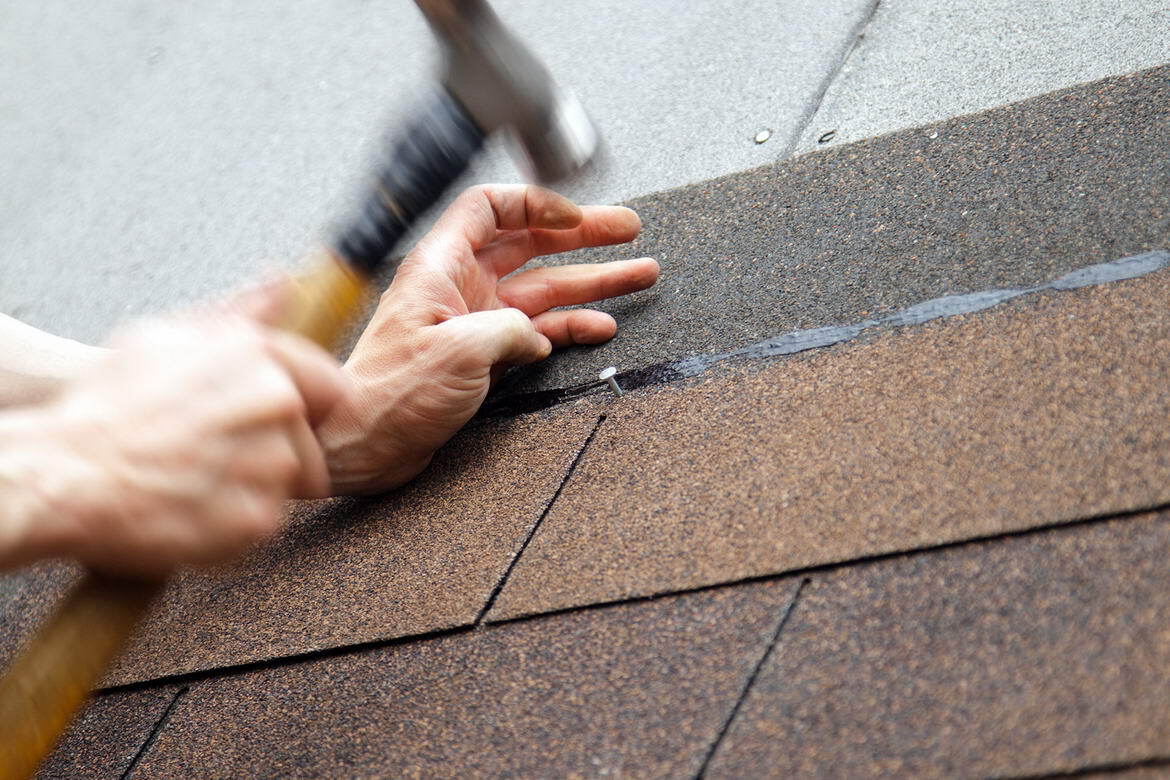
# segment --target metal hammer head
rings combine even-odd
[[[578,101],[572,95],[558,88],[548,71],[524,45],[506,29],[485,0],[415,0],[444,49],[443,85],[485,134],[504,128],[519,148],[520,161],[532,179],[541,183],[553,183],[575,174],[592,158],[599,144],[597,132]]]

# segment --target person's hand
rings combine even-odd
[[[335,361],[319,348],[298,337],[266,328],[246,318],[222,314],[140,322],[115,338],[113,352],[73,383],[51,404],[14,411],[0,417],[0,495],[11,501],[0,522],[0,563],[9,565],[40,557],[71,556],[105,572],[159,575],[182,563],[209,563],[224,559],[274,532],[280,523],[282,502],[292,495],[321,496],[329,493],[328,466],[312,429],[348,391],[347,381]]]
[[[595,301],[647,288],[657,281],[658,264],[650,259],[529,269],[508,277],[532,258],[584,247],[625,243],[637,236],[641,222],[632,210],[620,207],[578,206],[549,190],[521,186],[474,187],[461,195],[404,261],[345,366],[357,392],[338,406],[319,429],[336,493],[371,493],[391,489],[413,478],[426,467],[435,451],[475,414],[489,390],[491,380],[509,365],[530,363],[547,357],[554,347],[601,343],[613,337],[617,326],[611,315],[588,309],[550,310]]]

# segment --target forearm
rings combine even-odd
[[[106,352],[106,350],[46,333],[0,313],[0,408],[35,403],[51,398],[63,383],[74,377]]]

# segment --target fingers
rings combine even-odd
[[[434,327],[442,330],[457,345],[449,361],[448,368],[458,374],[464,374],[471,370],[487,368],[500,363],[519,365],[533,362],[546,358],[551,352],[552,346],[548,338],[537,331],[529,317],[517,309],[511,308],[477,312],[450,319]]]
[[[231,296],[220,305],[222,309],[264,325],[273,326],[279,324],[292,298],[291,280],[286,276],[281,275],[244,289]]]
[[[486,185],[465,190],[444,213],[436,223],[431,235],[442,243],[452,239],[465,241],[474,250],[479,250],[495,240],[499,230],[554,229],[567,229],[579,225],[582,220],[582,210],[572,202],[557,193],[539,187],[523,185]]]
[[[498,285],[497,294],[501,301],[532,316],[556,307],[582,304],[627,294],[650,287],[658,280],[659,264],[650,257],[597,264],[584,264],[530,269],[505,280]]]
[[[534,327],[548,339],[556,349],[576,345],[600,344],[610,339],[616,334],[617,325],[613,317],[603,312],[584,309],[545,312],[532,319]]]
[[[495,242],[478,252],[477,257],[491,266],[500,277],[515,270],[534,257],[584,248],[620,244],[633,240],[641,231],[641,222],[634,210],[616,206],[586,206],[581,208],[582,218],[577,225],[561,229],[540,228],[525,230],[515,230],[499,236]]]
[[[336,403],[350,391],[348,381],[336,361],[320,347],[296,335],[277,331],[270,331],[268,341],[269,349],[276,361],[287,373],[305,404],[305,412],[309,425],[314,425],[326,417]]]

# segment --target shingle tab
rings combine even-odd
[[[581,604],[665,592],[1170,502],[1170,272],[1158,271],[1142,278],[1073,291],[1025,297],[984,312],[886,332],[849,344],[779,361],[729,371],[699,382],[632,393],[610,403],[605,423],[507,582],[489,618],[500,619]]]
[[[1170,644],[1166,640],[1170,616],[1170,514],[1132,518],[882,561],[817,577],[804,588],[783,633],[712,760],[710,778],[781,776],[869,777],[874,776],[956,777],[1021,776],[1140,761],[1170,755],[1170,723],[1165,714],[1170,696]]]
[[[175,577],[161,602],[104,684],[115,685],[356,643],[443,629],[472,622],[552,497],[598,418],[590,408],[579,408],[492,422],[465,430],[442,451],[426,474],[408,487],[387,496],[366,500],[346,499],[295,505],[289,527],[273,542],[239,563],[216,572],[182,572]],[[0,664],[5,664],[77,575],[72,567],[42,564],[0,578]]]
[[[560,615],[197,683],[182,700],[133,777],[138,778],[213,777],[500,776],[689,776],[697,770],[768,644],[795,591],[794,581],[778,581]]]

